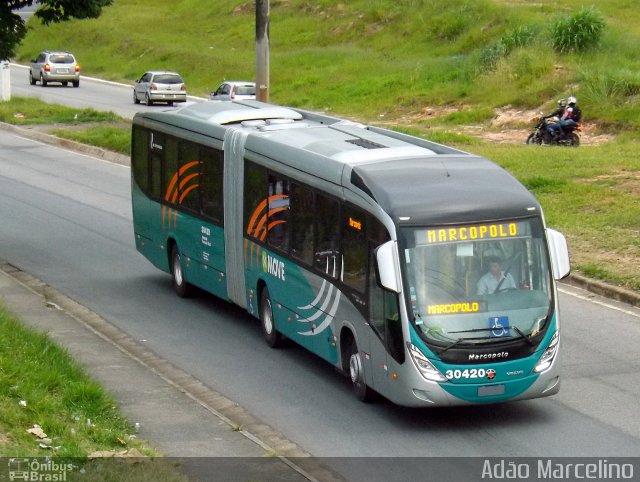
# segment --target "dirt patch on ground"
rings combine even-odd
[[[508,107],[495,110],[495,115],[489,122],[479,125],[468,125],[454,126],[446,130],[456,131],[462,134],[478,138],[488,142],[499,143],[511,143],[520,144],[525,143],[528,136],[533,131],[537,120],[541,114],[539,110],[520,110]],[[417,111],[402,115],[395,119],[386,121],[381,119],[382,123],[390,126],[399,124],[407,126],[419,126],[426,121],[443,117],[461,111],[461,107],[443,106],[426,106]],[[582,123],[581,145],[596,145],[610,142],[614,137],[610,135],[597,134],[597,125],[590,123]]]
[[[508,108],[496,110],[496,116],[490,123],[489,127],[490,131],[481,133],[479,137],[489,142],[508,143],[524,143],[529,135],[533,130],[536,123],[540,116],[540,112],[535,110],[519,110]],[[613,136],[607,135],[596,135],[596,124],[582,123],[581,144],[586,145],[596,145],[609,142],[613,139]],[[520,126],[524,123],[529,127],[520,127],[516,128],[512,126]]]

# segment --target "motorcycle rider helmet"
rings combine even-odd
[[[561,107],[565,107],[567,104],[567,100],[563,98],[557,101],[558,106]]]
[[[572,96],[567,99],[569,105],[576,104],[577,102],[577,101],[576,97]]]

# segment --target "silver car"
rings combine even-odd
[[[74,87],[79,87],[80,79],[80,67],[72,53],[61,51],[42,51],[36,59],[31,60],[29,72],[29,81],[31,85],[35,85],[39,81],[42,87],[46,87],[49,82],[59,82],[66,87],[70,81]]]
[[[163,102],[171,105],[175,102],[186,102],[187,93],[185,84],[182,78],[178,73],[170,71],[146,71],[140,79],[135,81],[133,92],[133,101],[137,104],[143,101],[147,105],[151,105],[157,102]]]
[[[225,81],[215,91],[210,94],[209,99],[212,100],[248,100],[256,98],[256,87],[254,82],[244,81]]]

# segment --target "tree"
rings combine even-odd
[[[27,31],[24,21],[15,11],[25,7],[29,7],[35,4],[40,6],[34,14],[46,25],[61,22],[74,18],[78,19],[97,18],[102,13],[102,8],[111,4],[113,0],[0,0],[0,60],[7,60],[15,54],[16,49],[25,36]]]

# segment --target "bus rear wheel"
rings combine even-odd
[[[174,289],[179,297],[188,297],[191,292],[191,287],[185,279],[182,263],[182,259],[178,249],[177,245],[173,245],[171,252],[171,271]]]
[[[268,288],[265,287],[262,291],[260,299],[260,318],[263,335],[265,340],[270,347],[275,348],[282,346],[283,342],[283,336],[277,330],[275,324],[272,305],[269,294]]]
[[[354,392],[358,399],[364,402],[370,402],[376,400],[376,393],[366,384],[365,369],[362,360],[362,356],[358,349],[356,341],[354,340],[351,345],[351,354],[349,360],[349,374]]]

